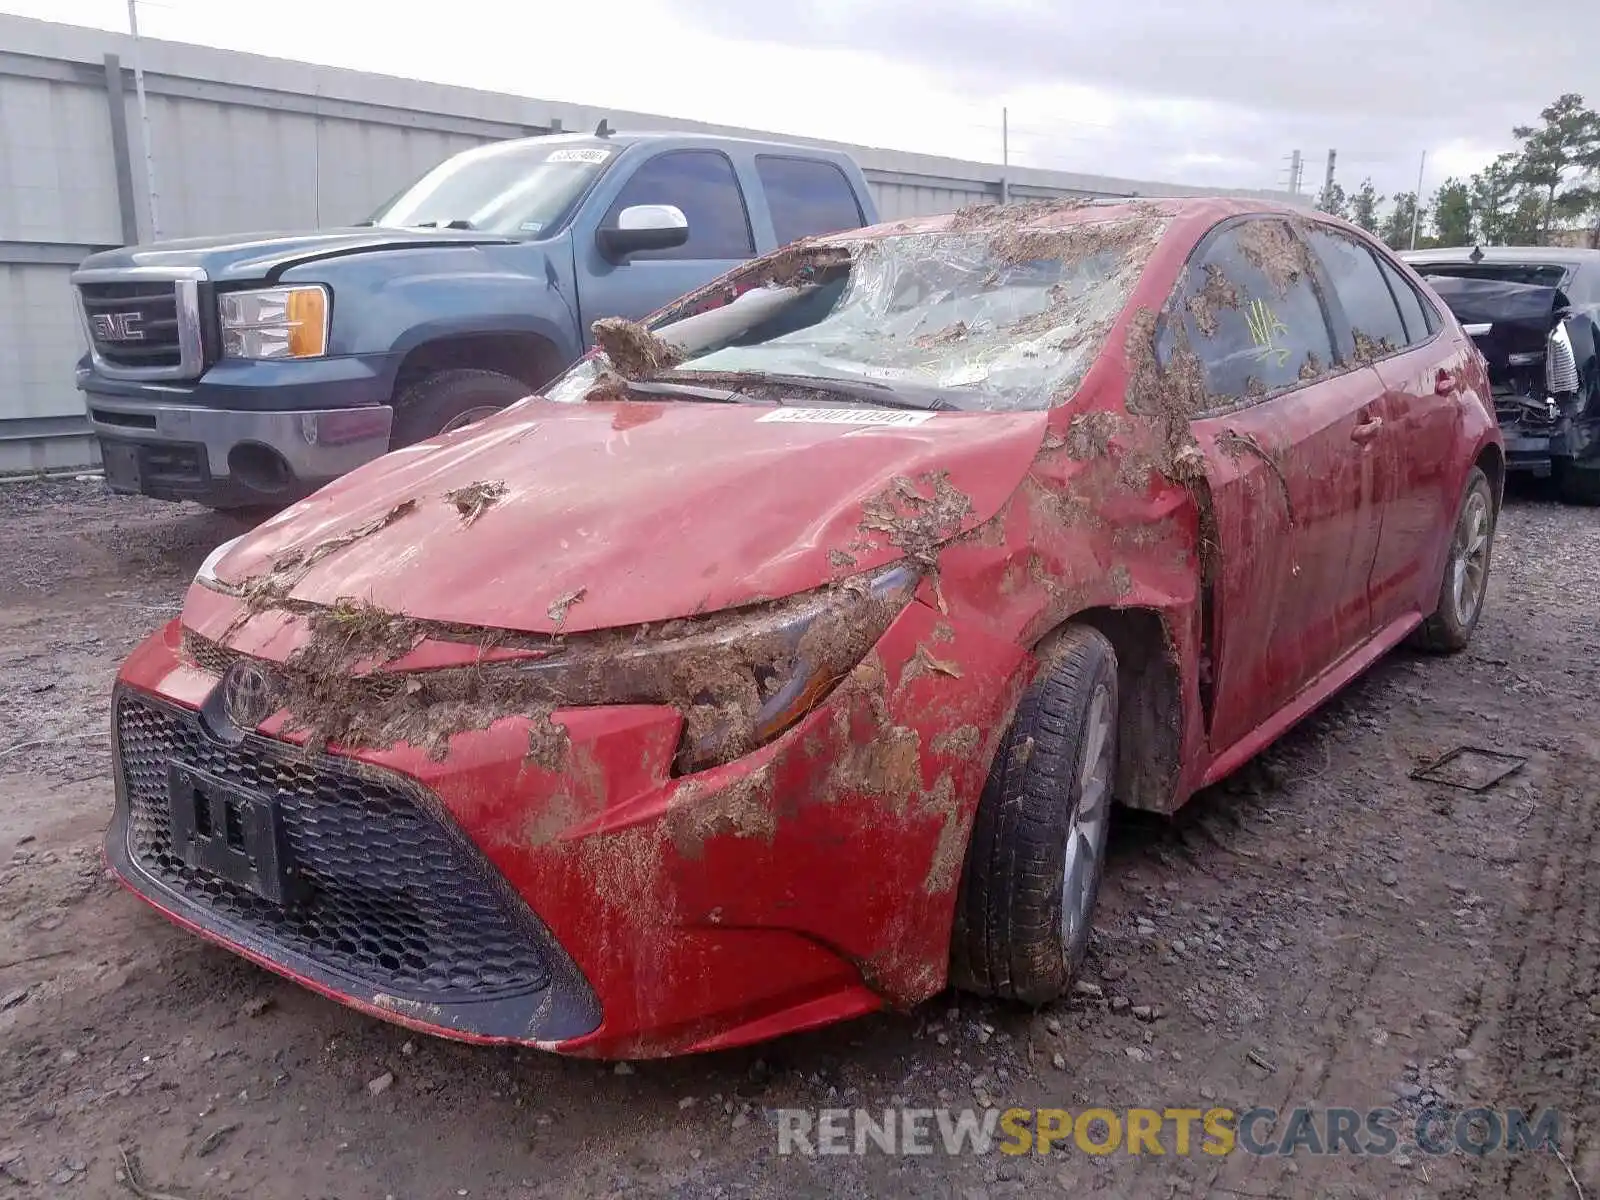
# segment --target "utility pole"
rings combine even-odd
[[[1008,107],[1002,107],[1002,170],[1000,182],[1000,204],[1005,206],[1009,201],[1009,136]]]
[[[1420,221],[1421,204],[1426,163],[1426,151],[1424,150],[1421,156],[1414,208],[1409,248],[1415,251]]]
[[[1303,174],[1303,161],[1302,152],[1296,148],[1289,157],[1288,178],[1288,185],[1287,189],[1290,195],[1299,196]]]
[[[1335,181],[1336,149],[1329,149],[1327,157],[1324,186],[1321,199],[1325,204],[1331,197]]]
[[[153,157],[151,131],[142,60],[142,45],[138,27],[137,6],[138,0],[127,0],[127,4],[130,32],[133,42],[133,54],[136,101],[139,112],[146,174],[152,240],[159,240],[161,235],[158,208],[157,186]]]

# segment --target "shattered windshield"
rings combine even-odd
[[[731,277],[722,300],[675,306],[648,329],[629,322],[599,322],[594,326],[600,353],[576,367],[543,394],[565,403],[650,394],[710,400],[782,399],[798,386],[889,406],[1011,411],[1049,408],[1070,398],[1086,374],[1167,223],[1147,212],[1038,228],[1039,211],[1018,206],[957,217],[948,230],[838,243],[821,242],[772,256]]]
[[[614,154],[614,148],[601,143],[590,145],[567,142],[553,144],[540,140],[499,143],[461,153],[443,162],[385,204],[369,221],[376,226],[474,229],[510,236],[535,236],[553,232],[565,219]]]
[[[745,330],[705,347],[686,347],[682,362],[657,377],[664,380],[706,372],[765,373],[932,389],[954,396],[958,407],[989,410],[1045,409],[1074,390],[1099,350],[1103,335],[1122,307],[1159,231],[1148,222],[1121,221],[1079,224],[1002,239],[983,232],[904,235],[861,243],[838,277],[799,290],[792,304]],[[657,330],[670,343],[673,325]]]

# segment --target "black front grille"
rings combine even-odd
[[[171,282],[82,283],[79,288],[95,352],[105,361],[116,366],[132,368],[179,367],[182,363],[176,284]]]
[[[145,874],[217,920],[218,931],[277,959],[281,950],[386,994],[441,1003],[525,994],[546,987],[552,977],[535,920],[476,849],[438,812],[432,795],[405,778],[326,755],[311,756],[284,744],[251,734],[238,746],[223,745],[205,732],[198,715],[124,692],[115,708],[122,778],[129,807],[127,839],[131,859]],[[188,865],[174,851],[168,781],[170,764],[181,764],[272,799],[282,817],[288,857],[307,895],[293,906],[279,906],[204,869]]]

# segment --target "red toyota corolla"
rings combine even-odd
[[[346,1004],[439,1035],[609,1058],[724,1048],[930,997],[948,984],[1035,1004],[1065,989],[1088,941],[1112,802],[1164,813],[1243,763],[1403,639],[1455,651],[1470,638],[1484,601],[1504,463],[1482,362],[1455,321],[1407,266],[1348,224],[1228,199],[1011,207],[908,222],[808,242],[747,264],[640,325],[599,322],[596,351],[546,391],[476,425],[374,461],[210,555],[175,620],[129,657],[114,692],[118,801],[106,848],[124,883],[172,919]]]

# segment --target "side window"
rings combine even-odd
[[[1367,247],[1341,232],[1318,226],[1311,229],[1308,239],[1322,262],[1348,322],[1349,332],[1342,338],[1341,357],[1346,361],[1366,362],[1392,354],[1405,346],[1408,340],[1399,309],[1375,257]]]
[[[1380,256],[1378,261],[1383,274],[1399,306],[1410,345],[1426,341],[1439,328],[1436,319],[1430,319],[1426,302],[1403,275],[1389,262]]]
[[[761,155],[756,158],[756,169],[766,196],[777,241],[781,245],[809,236],[860,227],[864,221],[857,199],[845,174],[834,164],[823,161]]]
[[[1176,297],[1189,350],[1198,358],[1204,377],[1204,390],[1211,407],[1221,408],[1243,399],[1283,390],[1320,376],[1332,360],[1333,350],[1327,319],[1312,279],[1310,255],[1286,222],[1273,218],[1253,218],[1220,228],[1207,237],[1190,263],[1187,277]],[[1165,364],[1172,352],[1171,325],[1158,350]]]
[[[633,260],[666,259],[697,259],[720,260],[753,257],[754,246],[743,196],[730,160],[717,151],[686,150],[666,152],[648,161],[627,181],[605,220],[613,223],[623,208],[645,204],[672,204],[683,210],[689,224],[689,239],[683,246],[634,254]]]

